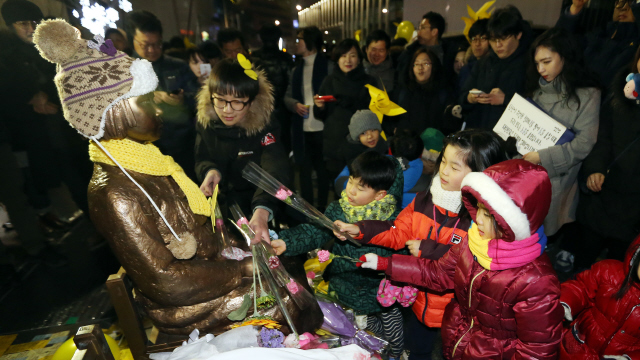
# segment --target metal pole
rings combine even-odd
[[[378,9],[377,24],[376,29],[383,29],[382,22],[382,4],[383,0],[378,0]]]
[[[365,30],[364,27],[365,27],[364,23],[365,11],[364,7],[365,3],[365,0],[359,0],[360,4],[360,20],[359,29],[361,29],[361,37]]]
[[[384,19],[385,23],[384,26],[385,32],[389,33],[389,11],[390,13],[389,4],[389,0],[385,0],[385,8],[387,8],[388,12],[384,14]]]

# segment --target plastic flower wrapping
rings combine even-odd
[[[313,221],[333,231],[340,232],[338,227],[320,211],[286,187],[279,181],[270,174],[265,171],[253,162],[249,162],[242,171],[243,177],[266,192],[296,209]],[[342,233],[350,242],[359,247],[362,245],[356,241],[348,233]]]
[[[315,301],[312,295],[289,274],[279,260],[273,249],[270,245],[263,241],[256,244],[250,244],[255,235],[242,211],[237,204],[233,204],[230,209],[235,221],[232,223],[236,226],[252,249],[254,265],[254,316],[259,315],[258,310],[260,307],[258,303],[259,298],[264,306],[270,298],[265,298],[265,296],[273,296],[274,301],[278,305],[286,320],[291,330],[294,334],[298,335],[290,315],[278,290],[279,288],[284,287],[300,309],[305,309]],[[266,294],[261,290],[260,298],[257,295],[256,277],[261,289],[264,289],[261,278],[260,273],[261,271],[265,279],[271,290],[271,294]]]
[[[354,319],[350,319],[344,309],[337,304],[318,300],[318,303],[324,315],[324,320],[321,329],[337,335],[341,336],[340,342],[343,347],[350,344],[355,344],[371,352],[376,352],[381,350],[388,345],[388,342],[370,334],[363,330],[358,329]]]
[[[219,232],[222,239],[221,244],[223,249],[221,255],[227,259],[231,259],[239,261],[247,257],[252,256],[251,252],[248,252],[236,247],[231,246],[230,238],[227,231],[219,206],[216,206],[214,211],[215,215],[215,229]]]

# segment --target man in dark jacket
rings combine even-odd
[[[416,41],[406,47],[399,57],[397,66],[398,82],[404,84],[406,80],[405,76],[408,72],[411,60],[416,51],[422,47],[426,47],[434,51],[442,63],[445,55],[442,44],[442,36],[445,30],[445,21],[443,16],[438,13],[430,11],[423,16],[418,29],[418,36]]]
[[[587,9],[573,5],[565,10],[561,15],[556,25],[558,27],[562,27],[577,35],[584,49],[585,58],[589,59],[588,66],[599,75],[602,82],[608,88],[618,71],[629,63],[632,59],[640,41],[640,5],[633,5],[636,1],[628,0],[617,0],[613,15],[613,19],[604,26],[598,28],[587,34],[579,34],[579,28],[585,17],[589,16]]]
[[[260,31],[260,37],[263,43],[263,47],[251,54],[253,62],[267,73],[267,78],[274,88],[274,93],[275,101],[274,105],[273,120],[277,121],[281,130],[281,138],[288,153],[291,149],[291,134],[290,130],[291,122],[290,116],[285,107],[284,100],[289,81],[290,72],[294,64],[291,55],[278,49],[278,43],[283,33],[278,26],[272,25],[264,25]]]
[[[143,58],[151,62],[159,81],[158,88],[154,93],[154,100],[163,113],[163,129],[161,138],[155,143],[164,154],[172,156],[190,178],[195,180],[193,147],[195,140],[195,124],[194,120],[195,108],[195,97],[198,86],[197,79],[186,62],[162,54],[162,25],[155,15],[146,11],[137,11],[129,13],[127,30],[132,41],[134,58]]]
[[[471,75],[461,90],[459,101],[463,109],[464,118],[467,127],[492,130],[515,93],[524,91],[525,80],[526,50],[528,49],[531,37],[531,31],[515,7],[505,7],[495,11],[488,23],[488,30],[490,38],[490,45],[493,51],[475,65]]]
[[[395,86],[396,76],[395,68],[391,59],[389,56],[389,52],[391,41],[390,37],[382,30],[375,30],[366,38],[366,57],[363,63],[366,72],[378,80],[378,88],[385,88],[388,93],[392,92]]]

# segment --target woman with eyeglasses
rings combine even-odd
[[[278,132],[271,122],[271,115],[274,105],[272,87],[262,70],[245,69],[237,59],[224,59],[215,65],[207,81],[198,94],[198,120],[195,150],[197,175],[201,183],[201,190],[207,197],[212,195],[216,185],[219,185],[218,201],[220,202],[224,215],[230,205],[237,203],[250,220],[249,224],[256,234],[255,242],[259,239],[269,240],[267,223],[271,220],[279,205],[279,200],[260,190],[243,178],[241,172],[249,161],[253,161],[288,187],[291,178],[288,160]]]
[[[459,72],[456,87],[456,97],[459,97],[461,89],[464,85],[471,74],[472,70],[479,60],[485,57],[490,51],[488,30],[487,29],[488,19],[479,19],[471,27],[469,31],[468,37],[472,54]]]
[[[422,48],[415,52],[406,75],[402,74],[406,79],[396,89],[390,98],[408,112],[392,117],[385,117],[382,124],[386,134],[393,135],[397,130],[408,129],[420,134],[427,128],[434,128],[441,130],[444,110],[450,99],[451,92],[444,77],[444,69],[436,53],[432,49]]]
[[[586,33],[582,25],[593,17],[593,11],[586,6],[587,2],[582,0],[573,0],[572,5],[563,12],[557,22],[555,27],[562,27],[578,37],[581,47],[584,51],[585,58],[589,59],[588,66],[598,74],[605,88],[609,87],[617,72],[628,64],[632,59],[640,41],[640,5],[636,5],[636,0],[615,0],[611,20],[602,26]]]
[[[546,236],[555,236],[563,225],[574,222],[578,196],[578,188],[577,177],[583,161],[595,144],[598,132],[601,91],[597,76],[587,66],[578,43],[565,29],[552,28],[538,37],[531,47],[529,62],[527,88],[526,94],[544,111],[575,134],[574,138],[568,142],[525,154],[524,159],[543,166],[548,172],[552,186],[552,198],[550,208],[543,224]]]
[[[508,6],[495,11],[487,23],[490,47],[492,51],[485,57],[478,61],[458,96],[467,128],[477,128],[492,130],[506,108],[513,95],[524,90],[526,61],[526,50],[530,42],[531,30],[528,24],[524,22],[519,11],[514,6]]]

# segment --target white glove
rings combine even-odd
[[[361,268],[366,268],[374,270],[377,270],[378,262],[378,255],[371,253],[369,253],[364,255],[366,261],[361,264]]]

